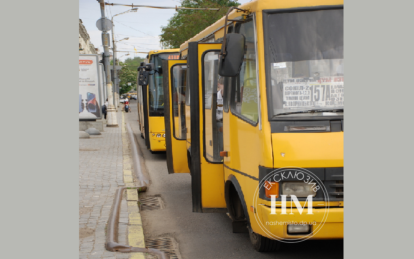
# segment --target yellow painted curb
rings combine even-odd
[[[135,201],[135,206],[137,206],[138,198],[138,194],[136,189],[132,190],[127,190],[127,201]]]
[[[124,175],[124,183],[133,183],[133,177],[132,176]]]
[[[136,247],[140,247],[145,248],[144,232],[143,232],[141,216],[139,212],[138,201],[138,194],[137,190],[131,190],[126,190],[127,196],[127,202],[129,223],[128,226],[128,241],[130,246]],[[123,170],[124,182],[126,186],[134,186],[133,175],[132,176],[131,165],[132,161],[130,152],[128,139],[125,121],[124,117],[124,113],[122,113],[122,131],[123,153]],[[130,253],[130,259],[145,259],[144,253]]]

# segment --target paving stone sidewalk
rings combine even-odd
[[[79,258],[86,258],[90,259],[99,258],[130,258],[130,254],[110,252],[105,249],[105,229],[109,216],[115,193],[118,187],[125,186],[123,178],[123,147],[121,131],[122,116],[122,112],[117,112],[118,120],[120,127],[112,128],[104,126],[104,131],[101,135],[93,136],[89,139],[79,139]],[[126,200],[123,200],[121,207],[119,230],[119,243],[124,244],[128,244],[127,234],[128,220],[128,213]]]

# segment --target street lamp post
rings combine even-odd
[[[118,41],[114,41],[114,36],[112,33],[113,47],[113,65],[114,77],[114,81],[113,83],[115,86],[113,90],[114,94],[113,96],[115,107],[115,109],[119,108],[119,85],[116,66],[116,45],[115,43],[123,40],[127,40],[130,38],[128,37],[127,37]],[[119,66],[119,61],[118,64]]]
[[[135,12],[139,9],[138,8],[134,8],[127,11],[112,16],[111,21],[113,25],[112,28],[112,33],[113,51],[113,62],[114,84],[115,86],[114,91],[115,95],[115,99],[117,103],[116,107],[118,107],[119,103],[119,86],[117,74],[117,70],[115,69],[116,53],[116,48],[114,34],[114,23],[113,21],[114,17],[119,15],[131,12]]]
[[[109,50],[109,44],[110,46],[109,37],[106,28],[104,25],[105,15],[105,5],[104,0],[98,0],[100,4],[101,14],[102,20],[102,38],[103,46],[104,50],[103,59],[105,66],[107,89],[108,96],[107,119],[107,127],[117,127],[118,125],[116,111],[114,107],[113,100],[112,86],[111,82],[110,69],[109,55],[110,57]]]

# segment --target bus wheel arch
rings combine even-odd
[[[234,220],[240,220],[239,208],[237,204],[237,198],[239,201],[243,209],[244,219],[246,222],[250,240],[255,250],[259,252],[270,252],[279,250],[281,246],[281,242],[274,240],[268,238],[254,232],[253,231],[250,223],[250,219],[245,201],[244,196],[239,183],[237,179],[234,175],[230,175],[228,179],[225,184],[225,197],[228,211],[234,223]]]
[[[248,212],[243,193],[240,185],[237,179],[234,175],[230,175],[227,180],[225,184],[225,198],[227,206],[228,211],[232,220],[241,221],[245,221],[250,228],[250,221]]]

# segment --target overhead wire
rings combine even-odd
[[[205,10],[218,11],[221,9],[219,8],[200,8],[180,7],[177,6],[173,7],[160,6],[142,5],[137,5],[131,4],[133,5],[125,4],[113,3],[109,3],[105,2],[105,5],[109,5],[109,8],[108,8],[110,16],[113,17],[112,14],[112,7],[115,6],[125,6],[133,8],[136,7],[150,8],[161,9],[175,9],[176,11],[181,10]],[[157,36],[153,36],[127,25],[118,21],[116,22],[124,26],[132,29],[139,32],[151,37],[155,39],[156,38],[158,39],[158,43],[154,43],[154,45],[158,45],[159,44],[159,40]],[[114,35],[114,39],[116,39],[116,35]],[[151,44],[145,44],[148,45],[153,45]]]
[[[119,35],[133,37],[145,39],[150,37],[144,36],[139,36],[128,34],[124,34],[124,32],[118,33],[118,32],[115,34]],[[153,38],[152,36],[151,38]]]
[[[108,9],[109,13],[110,13],[110,17],[113,18],[112,11],[112,7],[111,5]],[[114,33],[114,38],[116,41],[116,36]],[[112,29],[111,34],[113,31]]]
[[[157,43],[146,44],[144,43],[138,43],[136,44],[143,45],[156,45]],[[135,46],[129,43],[126,43],[126,42],[122,44],[126,45]]]
[[[155,37],[133,28],[127,25],[122,23],[123,22],[116,21],[118,23],[125,26],[130,28],[147,35],[148,36],[153,37]],[[110,7],[108,9],[111,16],[112,17],[113,17],[112,12],[112,6],[108,6]],[[115,41],[119,38],[118,36],[122,34],[114,34],[114,37]],[[120,41],[119,45],[129,45],[133,46],[133,45],[123,42],[122,44]],[[135,58],[137,53],[141,53],[134,50],[134,58]],[[115,22],[115,20],[113,20],[114,24]],[[129,36],[132,37],[136,37],[134,36]],[[153,44],[157,44],[159,43],[155,43]],[[124,49],[120,49],[118,50],[122,50]],[[134,48],[135,50],[135,45]],[[138,47],[141,48],[143,47]],[[127,34],[126,36],[128,36]]]
[[[127,4],[110,3],[106,3],[105,1],[105,5],[109,5],[113,6],[117,5],[118,6],[125,6],[134,8],[135,7],[147,8],[164,9],[174,9],[178,11],[179,10],[205,10],[218,11],[221,9],[219,8],[201,8],[183,7],[179,7],[177,6],[173,7],[159,6],[141,5],[137,5],[131,4],[133,5]]]
[[[142,33],[148,36],[155,38],[157,36],[153,36],[141,31],[134,28],[130,26],[124,24],[118,21],[116,22],[118,23],[125,26],[137,31]]]

